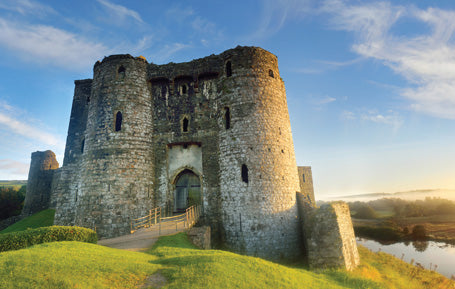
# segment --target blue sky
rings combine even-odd
[[[75,79],[91,78],[94,63],[111,54],[128,53],[136,56],[143,55],[152,63],[182,62],[219,53],[238,45],[259,46],[278,56],[280,73],[285,82],[297,161],[298,165],[312,165],[317,198],[337,195],[376,192],[392,192],[417,189],[455,189],[455,1],[357,1],[335,0],[191,1],[152,1],[88,0],[68,1],[1,0],[0,8],[0,179],[27,179],[31,151],[52,149],[62,163]]]

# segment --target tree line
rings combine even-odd
[[[13,187],[0,187],[0,220],[6,219],[12,216],[15,216],[20,214],[23,208],[26,191],[26,186],[24,185],[17,189]]]
[[[439,215],[455,215],[455,202],[449,200],[436,197],[428,197],[423,200],[415,200],[413,201],[396,198],[386,198],[365,202],[356,201],[348,203],[351,210],[354,214],[354,218],[369,219],[378,218],[377,211],[393,211],[395,217],[425,217]]]

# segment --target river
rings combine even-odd
[[[360,244],[374,252],[380,251],[391,254],[398,258],[410,263],[413,258],[414,260],[414,264],[419,263],[427,269],[434,270],[449,278],[455,275],[455,246],[441,242],[425,241],[403,242],[387,245],[383,245],[375,241],[362,238],[357,238],[357,243]]]

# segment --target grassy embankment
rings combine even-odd
[[[147,253],[130,252],[87,243],[73,242],[58,242],[41,244],[25,249],[0,253],[0,288],[135,288],[145,284],[149,286],[164,282],[166,288],[455,288],[455,283],[432,271],[419,269],[389,255],[382,253],[373,253],[362,247],[359,248],[361,259],[361,266],[351,273],[340,270],[327,270],[316,272],[306,270],[303,265],[286,266],[270,262],[257,258],[244,256],[220,250],[201,250],[194,247],[188,240],[184,233],[171,236],[161,237]]]
[[[0,230],[0,234],[26,230],[28,228],[36,228],[41,227],[52,226],[54,221],[55,210],[51,209],[47,209],[35,214],[32,216],[25,218],[1,231]]]

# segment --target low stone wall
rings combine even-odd
[[[210,239],[211,234],[211,230],[210,226],[202,226],[200,227],[194,227],[189,230],[187,234],[191,242],[198,247],[204,249],[211,249],[211,237]]]
[[[13,216],[6,219],[0,221],[0,231],[5,229],[15,223],[21,220],[24,216],[19,215],[17,216]]]
[[[358,252],[353,228],[348,205],[343,202],[336,202],[322,205],[320,208],[315,208],[305,202],[305,197],[298,196],[300,217],[301,216],[304,235],[304,244],[306,249],[309,266],[314,269],[319,268],[344,268],[347,270],[352,270],[358,266],[360,262],[360,258]]]

